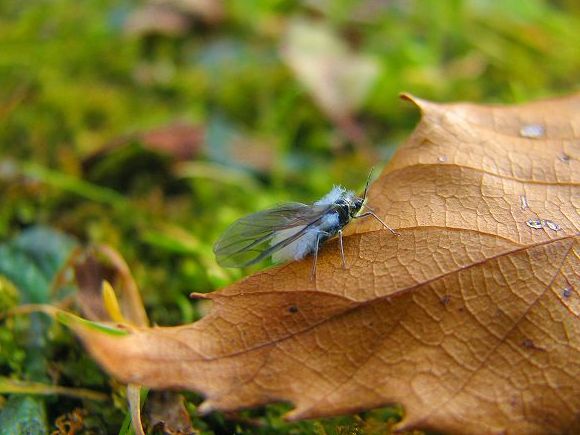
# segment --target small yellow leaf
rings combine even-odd
[[[113,321],[119,323],[128,323],[121,312],[119,304],[114,291],[110,283],[105,280],[102,284],[102,294],[104,305],[108,314]]]

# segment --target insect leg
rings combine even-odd
[[[313,252],[314,253],[313,264],[311,275],[311,280],[314,280],[316,276],[316,270],[318,253],[320,240],[322,236],[328,236],[328,233],[324,231],[319,231],[317,235],[315,244]]]
[[[321,233],[318,233],[317,235],[315,244],[314,249],[313,264],[311,274],[311,280],[314,280],[316,276],[317,257],[318,255],[319,242]]]
[[[343,244],[343,235],[342,230],[338,230],[339,238],[341,254],[343,269],[346,269],[346,265],[344,253]]]
[[[396,231],[390,227],[373,212],[372,211],[368,211],[360,215],[353,217],[356,218],[360,218],[368,216],[372,216],[376,219],[387,229],[393,234],[399,236],[397,235],[401,235]]]

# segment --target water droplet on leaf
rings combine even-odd
[[[531,228],[537,229],[541,229],[543,227],[542,220],[540,219],[531,219],[525,222]]]
[[[520,130],[520,135],[523,137],[535,139],[544,136],[545,130],[543,126],[539,124],[527,124],[529,125],[524,125]]]
[[[544,223],[547,227],[554,231],[558,231],[561,230],[561,226],[554,222],[549,220],[545,220]]]

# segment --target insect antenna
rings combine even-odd
[[[365,205],[365,209],[369,211],[359,215],[353,217],[357,219],[368,216],[372,216],[377,220],[387,229],[394,235],[400,235],[397,231],[390,227],[381,219],[377,215],[373,209]],[[365,202],[372,174],[374,168],[371,168],[367,180],[365,188],[363,195],[363,204]]]
[[[369,172],[365,186],[364,192],[363,195],[363,204],[366,199],[367,194],[370,182],[374,168],[375,167],[372,167]]]

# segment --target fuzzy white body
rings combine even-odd
[[[337,212],[330,212],[323,216],[317,224],[313,225],[299,238],[285,247],[272,254],[272,259],[276,262],[284,262],[290,260],[299,260],[311,253],[316,249],[317,238],[323,235],[329,238],[337,234],[340,228],[339,215]],[[337,202],[341,197],[350,196],[354,196],[354,193],[347,190],[340,186],[334,186],[330,192],[318,201],[313,204],[316,206],[328,206]],[[278,231],[269,244],[273,246],[303,230],[305,225]]]

